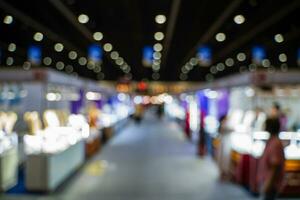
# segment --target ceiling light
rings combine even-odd
[[[226,66],[231,67],[234,65],[234,60],[231,58],[227,58],[225,62]]]
[[[71,60],[75,60],[77,57],[77,53],[74,51],[70,51],[68,55],[68,56]]]
[[[157,15],[155,18],[156,23],[160,24],[164,24],[166,21],[166,16],[164,15]]]
[[[218,71],[216,67],[217,66],[213,66],[210,68],[210,72],[213,74],[216,74]]]
[[[13,57],[8,57],[6,60],[6,65],[10,66],[13,65],[14,61]]]
[[[80,57],[78,61],[80,65],[84,66],[85,65],[87,64],[87,59],[84,57]]]
[[[225,69],[225,65],[222,63],[218,63],[216,67],[218,71],[223,71]]]
[[[185,74],[189,72],[189,70],[187,70],[187,69],[183,67],[181,70],[181,72]]]
[[[37,41],[42,41],[43,39],[43,34],[39,32],[36,32],[33,37],[34,40]]]
[[[219,42],[221,42],[225,41],[226,37],[227,36],[223,33],[218,33],[217,35],[216,33],[215,39]]]
[[[101,67],[99,66],[95,66],[94,71],[96,73],[100,73],[101,71]]]
[[[205,77],[206,80],[209,81],[213,81],[214,78],[212,74],[207,74]]]
[[[103,49],[104,47],[104,51],[108,52],[112,51],[112,47],[113,48],[111,44],[110,43],[106,43],[105,45],[104,43]]]
[[[99,73],[98,73],[97,77],[99,80],[103,80],[105,78],[105,74],[101,72]]]
[[[163,50],[163,47],[161,43],[156,43],[153,47],[154,51],[155,51],[159,52]]]
[[[116,64],[120,66],[124,64],[124,59],[121,57],[120,57],[116,59]]]
[[[4,17],[3,22],[3,23],[7,24],[11,24],[13,21],[13,17],[9,15],[8,15]]]
[[[60,61],[59,60],[56,64],[56,68],[59,70],[63,70],[64,68],[64,63]]]
[[[160,69],[160,65],[152,65],[152,69],[155,71],[159,71]]]
[[[100,32],[95,32],[93,35],[94,40],[99,41],[101,41],[103,38],[103,34]]]
[[[43,63],[48,66],[51,65],[52,61],[53,60],[49,57],[45,57],[43,60]]]
[[[246,54],[244,53],[238,53],[237,56],[237,60],[241,62],[246,60]]]
[[[31,67],[31,63],[29,61],[25,61],[23,64],[23,69],[25,70],[29,70]]]
[[[64,47],[63,44],[59,43],[56,43],[54,47],[55,51],[59,52],[63,51]]]
[[[80,14],[78,17],[78,21],[83,24],[87,23],[89,21],[89,17],[85,14]]]
[[[274,40],[278,43],[282,43],[284,40],[284,38],[282,34],[277,34],[274,36]]]
[[[111,51],[110,57],[115,60],[118,59],[119,55],[119,53],[115,51],[113,51],[112,53]]]
[[[72,73],[73,71],[74,70],[72,65],[67,65],[65,69],[67,73]]]
[[[263,59],[262,62],[262,66],[268,68],[266,67],[270,67],[271,63],[269,59]]]
[[[187,80],[188,77],[187,74],[182,74],[181,72],[179,79],[180,77],[180,80],[185,81],[183,80]]]
[[[160,52],[155,52],[153,53],[153,57],[156,61],[157,60],[161,59],[161,55],[162,56]]]
[[[287,62],[287,55],[285,53],[281,53],[278,57],[280,62]]]
[[[152,74],[152,78],[155,80],[158,80],[160,78],[160,74],[156,72]]]
[[[198,59],[193,57],[193,58],[190,59],[189,64],[193,66],[196,66],[198,63]]]
[[[8,51],[12,52],[16,51],[16,44],[14,43],[10,43],[8,46]]]
[[[154,36],[155,40],[160,41],[164,39],[164,34],[161,32],[156,32]]]
[[[236,15],[234,18],[234,22],[237,24],[243,24],[245,21],[245,17],[242,15]]]

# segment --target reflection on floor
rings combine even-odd
[[[182,133],[179,128],[175,123],[165,120],[159,120],[148,112],[146,117],[140,125],[133,122],[129,125],[105,147],[105,149],[86,164],[80,172],[60,190],[49,195],[13,196],[0,196],[1,200],[25,199],[32,200],[49,200],[53,199],[62,200],[97,200],[101,199],[106,200],[168,200],[210,200],[225,199],[231,200],[235,199],[240,200],[257,199],[252,197],[243,189],[238,186],[228,183],[222,183],[218,182],[218,173],[216,167],[211,159],[198,159],[195,155],[195,150],[193,146],[185,140]]]

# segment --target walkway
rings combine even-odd
[[[183,134],[177,124],[166,120],[159,120],[148,112],[145,120],[139,125],[132,123],[128,126],[106,146],[103,150],[84,166],[82,171],[75,177],[63,188],[59,191],[49,196],[7,197],[0,197],[1,200],[20,199],[28,199],[49,200],[53,199],[64,200],[128,200],[192,200],[196,200],[241,199],[245,200],[252,199],[246,191],[238,186],[228,183],[221,183],[217,181],[218,174],[217,169],[212,160],[208,158],[201,160],[196,157],[194,147],[184,139]]]

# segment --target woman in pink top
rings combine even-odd
[[[261,186],[262,195],[264,196],[264,200],[271,200],[275,199],[281,188],[284,175],[284,164],[285,162],[283,146],[278,136],[280,129],[280,122],[279,118],[268,118],[266,121],[266,131],[271,134],[270,138],[267,142],[264,152],[260,160],[259,165],[258,173],[259,183]]]

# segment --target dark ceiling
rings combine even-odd
[[[95,79],[118,80],[125,76],[130,77],[134,80],[140,80],[145,79],[150,80],[157,79],[167,81],[181,80],[200,81],[221,77],[232,73],[253,70],[250,66],[251,62],[251,48],[255,45],[261,45],[265,47],[267,56],[271,63],[271,70],[281,70],[283,64],[291,69],[297,68],[297,52],[300,45],[300,0],[294,0],[197,0],[103,0],[96,1],[70,0],[29,0],[25,1],[13,0],[0,0],[0,41],[1,53],[0,60],[3,67],[7,66],[7,58],[11,56],[14,60],[13,66],[22,66],[27,59],[27,48],[34,43],[42,47],[42,57],[52,57],[53,61],[49,67],[56,68],[56,62],[61,61],[68,65],[72,65],[74,70],[78,75]],[[110,42],[113,46],[113,50],[119,52],[131,69],[124,72],[111,58],[109,53],[104,53],[101,72],[79,65],[77,60],[72,60],[68,58],[69,51],[74,50],[81,56],[87,56],[87,47],[93,43],[98,43],[102,45]],[[156,42],[153,36],[156,31],[162,31],[166,36],[162,42],[163,48],[160,69],[154,76],[152,68],[143,66],[142,61],[142,48],[147,45],[153,46]],[[182,73],[183,66],[195,55],[197,47],[204,44],[209,45],[213,52],[211,65],[205,67],[197,65]],[[216,72],[210,69],[220,62],[224,63],[227,58],[233,58],[235,65]],[[157,14],[164,14],[168,21],[164,24],[157,24],[154,19]],[[239,25],[233,22],[233,17],[239,14],[245,16],[245,23]],[[76,18],[83,13],[89,16],[88,24],[80,24]],[[102,32],[104,36],[100,42],[93,41],[92,34],[98,31]],[[53,47],[56,42],[64,43],[65,49],[61,52],[55,52]],[[216,42],[215,35],[220,32],[226,33],[226,40],[222,42]],[[33,41],[33,35],[37,32],[44,33],[44,39],[39,42]],[[244,62],[237,61],[236,56],[239,52],[244,52],[247,58]],[[12,15],[14,19],[12,24],[5,24],[1,21],[8,15]],[[283,34],[284,42],[276,43],[273,37],[277,34]],[[282,63],[278,60],[279,53],[286,53],[288,60]],[[10,53],[7,46],[11,43],[15,43],[17,47],[16,51]]]

